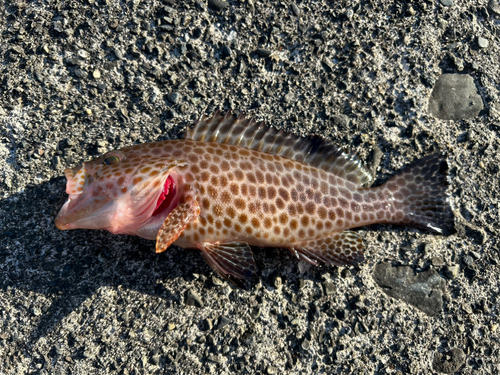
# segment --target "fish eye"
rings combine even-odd
[[[120,162],[120,160],[118,156],[110,156],[106,158],[105,158],[103,162],[104,164],[108,165],[115,164]]]

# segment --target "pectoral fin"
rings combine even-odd
[[[317,265],[321,262],[338,266],[356,265],[363,261],[364,257],[363,253],[364,245],[362,240],[356,232],[346,231],[341,233],[337,233],[328,238],[300,243],[293,246],[291,250],[296,256],[305,260],[312,264]]]
[[[226,243],[210,243],[204,242],[201,247],[202,255],[209,264],[217,273],[221,277],[238,284],[238,280],[250,279],[255,275],[256,267],[251,248],[247,243],[234,242]]]
[[[188,224],[200,214],[200,208],[195,199],[179,205],[168,215],[158,233],[156,243],[156,252],[160,253],[166,250],[171,244],[177,240]]]

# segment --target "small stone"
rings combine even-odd
[[[201,299],[194,291],[190,290],[189,289],[186,293],[185,300],[185,304],[189,306],[193,306],[201,308],[205,306],[204,305]]]
[[[87,72],[80,68],[76,68],[75,71],[75,75],[80,78],[84,79],[87,78],[88,75]]]
[[[478,37],[478,44],[480,48],[487,48],[489,45],[489,40],[485,38],[481,37]]]
[[[52,165],[54,169],[58,169],[62,167],[61,161],[60,157],[56,155],[56,156],[53,157],[52,161]]]
[[[115,48],[114,52],[117,59],[121,60],[122,58],[123,60],[124,55],[123,51],[118,48]]]
[[[454,0],[440,0],[441,4],[444,6],[449,7],[454,5]]]
[[[153,338],[154,336],[154,331],[150,330],[152,329],[146,328],[148,329],[144,330],[144,335],[145,339],[149,340]]]
[[[96,68],[93,72],[93,77],[96,79],[100,79],[101,77],[101,72],[97,69]]]
[[[448,352],[444,353],[435,353],[432,365],[434,370],[443,373],[454,373],[459,370],[461,366],[465,363],[466,358],[465,354],[462,349],[458,348],[454,348]]]
[[[169,323],[167,327],[168,330],[171,331],[175,329],[176,327],[177,326],[173,323]]]
[[[216,328],[216,330],[219,330],[223,328],[228,325],[231,321],[230,319],[224,316],[222,316],[219,318],[219,322]]]
[[[33,315],[38,316],[40,316],[42,313],[41,309],[37,307],[33,307],[32,311]]]
[[[442,312],[443,301],[442,296],[445,291],[445,282],[434,269],[417,273],[410,267],[394,266],[387,262],[383,262],[376,265],[373,272],[373,277],[383,292],[390,296],[404,301],[419,309],[428,315],[432,316]]]
[[[179,102],[179,98],[180,96],[178,92],[172,92],[168,94],[167,95],[167,100],[173,104],[177,104]]]
[[[250,314],[253,319],[258,319],[256,318],[260,317],[261,313],[261,308],[258,306],[254,308]]]
[[[276,368],[272,366],[268,366],[266,370],[266,371],[268,375],[272,375],[277,374],[277,370]]]
[[[323,289],[326,296],[329,296],[334,294],[336,290],[334,284],[330,281],[326,281],[322,283]]]
[[[255,53],[260,57],[268,57],[273,53],[270,50],[262,48],[260,48],[255,51]]]
[[[231,48],[227,45],[224,45],[222,48],[222,54],[224,58],[231,57],[232,53],[232,52]]]
[[[294,3],[292,3],[291,6],[292,13],[297,17],[299,17],[301,13],[300,8]]]
[[[434,86],[429,100],[429,104],[428,108],[430,113],[435,117],[445,120],[458,120],[476,117],[484,107],[482,99],[478,92],[472,76],[465,74],[442,74],[439,78]]]
[[[444,265],[444,261],[443,258],[439,257],[435,257],[431,259],[431,262],[434,267],[440,267]]]
[[[453,279],[457,277],[460,269],[459,265],[448,265],[450,266],[446,266],[444,270],[445,274],[449,279]]]
[[[226,1],[220,0],[208,0],[208,4],[209,8],[215,11],[220,11],[228,7],[229,5]]]
[[[79,50],[77,54],[78,54],[79,57],[83,59],[87,59],[90,55],[89,54],[86,50],[80,49],[82,50]]]
[[[301,345],[302,349],[304,350],[308,350],[310,347],[310,341],[306,339],[304,339]]]

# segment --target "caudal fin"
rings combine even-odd
[[[446,156],[436,153],[415,161],[381,186],[385,191],[387,195],[397,208],[397,214],[392,216],[391,222],[395,224],[406,225],[424,229],[436,233],[447,235],[454,233],[454,218],[447,193],[448,185],[447,175],[448,167]]]

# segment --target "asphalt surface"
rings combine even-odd
[[[327,1],[148,1],[0,1],[0,374],[235,374],[428,374],[433,373],[500,374],[499,306],[500,280],[499,251],[500,73],[499,66],[500,4],[496,1]],[[154,254],[154,242],[100,231],[57,231],[53,218],[66,199],[64,169],[126,145],[176,138],[202,114],[217,109],[243,111],[273,126],[304,136],[319,134],[358,154],[381,182],[412,161],[436,151],[448,153],[450,197],[454,209],[457,233],[447,237],[428,234],[416,229],[379,225],[359,229],[366,245],[365,262],[355,268],[314,267],[292,258],[287,250],[255,249],[258,276],[245,291],[220,280],[197,252],[173,247],[161,255]]]

